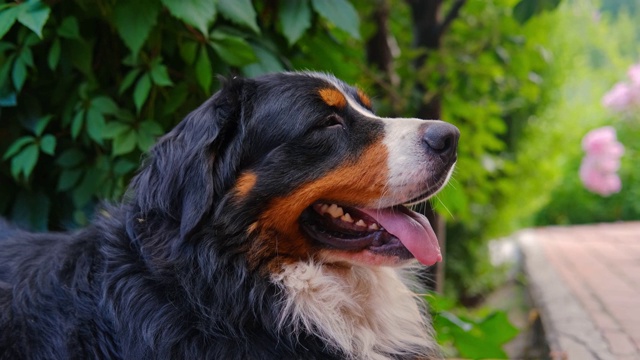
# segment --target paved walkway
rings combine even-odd
[[[640,360],[640,222],[564,227],[553,227],[530,230],[520,233],[519,239],[524,257],[524,266],[534,304],[539,310],[553,359],[583,360],[596,359],[606,360],[611,359]]]

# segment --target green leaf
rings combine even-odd
[[[40,141],[40,147],[42,151],[43,152],[50,155],[54,155],[56,144],[56,137],[50,134],[45,134]]]
[[[102,144],[104,130],[106,126],[104,115],[100,111],[94,107],[88,108],[86,120],[87,132],[90,138],[94,140],[97,144]]]
[[[281,28],[281,32],[287,40],[290,46],[296,43],[311,26],[311,11],[307,0],[281,0],[279,4],[279,17]]]
[[[243,66],[257,61],[257,58],[252,48],[247,41],[242,38],[224,33],[219,31],[215,31],[211,35],[210,45],[223,60],[229,64],[235,66]]]
[[[22,58],[17,58],[14,63],[12,71],[12,78],[14,85],[15,89],[19,92],[22,88],[26,80],[27,74],[27,68],[25,63],[20,59]]]
[[[73,139],[76,139],[78,136],[82,127],[84,120],[85,110],[83,109],[76,113],[72,121],[71,130],[71,134]]]
[[[29,47],[25,47],[20,51],[20,55],[19,58],[26,66],[30,67],[34,67],[34,64],[32,52],[30,48]]]
[[[204,35],[208,34],[208,28],[210,24],[212,24],[216,16],[216,0],[161,0],[172,15],[188,24],[192,25]]]
[[[262,47],[258,46],[253,46],[253,49],[259,60],[255,63],[249,65],[242,68],[244,74],[249,77],[253,77],[268,73],[283,71],[284,67],[276,55],[270,51]]]
[[[132,84],[141,72],[141,70],[136,68],[129,71],[123,80],[118,91],[119,93],[120,94],[124,93]]]
[[[513,10],[513,16],[520,24],[524,24],[531,18],[535,15],[538,15],[544,11],[551,10],[555,9],[559,4],[561,0],[520,0],[516,5]]]
[[[202,46],[197,60],[195,66],[195,71],[198,82],[206,93],[209,93],[212,80],[212,69],[210,61],[207,53],[207,49],[203,46]]]
[[[139,124],[137,135],[137,141],[138,147],[141,151],[146,152],[156,141],[158,136],[164,133],[162,127],[157,123],[151,120],[147,120]]]
[[[113,149],[112,151],[113,155],[121,155],[130,153],[135,147],[137,142],[137,136],[136,132],[132,129],[122,134],[114,139],[113,144]]]
[[[258,35],[260,31],[256,21],[256,12],[250,0],[219,0],[218,9],[222,16],[235,23],[242,26],[245,26],[252,30]]]
[[[148,73],[143,75],[137,83],[134,92],[133,97],[137,112],[139,113],[149,94],[151,87],[151,79]]]
[[[57,191],[61,192],[69,190],[77,183],[79,179],[82,174],[82,170],[78,169],[73,169],[69,170],[64,170],[62,171],[58,180]]]
[[[25,37],[22,43],[23,46],[28,47],[32,46],[40,42],[41,40],[36,34],[32,33],[28,33]]]
[[[126,0],[120,0],[116,5],[113,13],[115,26],[118,33],[125,44],[135,56],[139,52],[156,22],[158,14],[161,9],[160,3],[152,0],[138,0],[134,1]]]
[[[12,157],[13,156],[26,145],[30,143],[34,143],[36,139],[32,136],[24,136],[20,138],[19,138],[11,144],[5,153],[3,157],[3,160],[7,160],[7,159]]]
[[[46,127],[49,123],[53,116],[51,115],[47,115],[37,119],[33,128],[33,130],[36,136],[40,136],[43,132]]]
[[[166,97],[163,107],[162,111],[163,115],[167,115],[172,114],[183,104],[187,97],[188,93],[188,87],[186,82],[180,82],[174,87],[170,90]]]
[[[72,199],[76,208],[81,208],[87,204],[91,199],[96,192],[97,189],[102,185],[101,176],[102,175],[101,171],[95,168],[92,168],[85,172],[84,176],[78,185],[74,189],[72,193]]]
[[[139,124],[139,131],[150,135],[157,136],[162,135],[164,132],[163,128],[156,122],[151,120],[146,120],[148,121],[144,121]]]
[[[129,161],[125,159],[119,159],[115,164],[113,168],[114,173],[120,175],[124,175],[129,173],[136,169],[139,165],[135,162]]]
[[[492,343],[501,345],[506,343],[518,335],[519,331],[516,327],[512,325],[508,318],[507,314],[503,311],[497,311],[490,314],[479,323],[478,326],[484,333],[490,341]]]
[[[91,101],[91,107],[94,108],[101,113],[106,114],[113,115],[117,113],[119,109],[118,105],[110,98],[106,96],[98,96]]]
[[[38,35],[38,37],[42,38],[42,30],[50,14],[51,10],[48,5],[44,4],[39,0],[30,0],[25,3],[17,17],[18,21]]]
[[[150,74],[151,78],[156,85],[161,86],[167,86],[174,85],[170,78],[167,69],[165,65],[158,64],[151,69]]]
[[[60,41],[57,37],[53,42],[50,49],[48,56],[48,63],[49,67],[51,70],[55,70],[59,62],[61,50],[61,46]]]
[[[16,48],[16,45],[12,43],[8,42],[4,42],[0,41],[0,53],[2,53],[6,51],[7,50],[12,50]]]
[[[2,39],[12,26],[16,20],[19,13],[20,13],[21,7],[13,4],[9,4],[9,6],[3,8],[0,12],[0,39]]]
[[[93,46],[85,41],[65,41],[65,55],[68,56],[74,66],[87,75],[91,75],[93,69],[92,69]]]
[[[137,143],[138,147],[141,151],[146,152],[156,141],[156,137],[148,133],[145,133],[141,131],[138,131],[137,136]]]
[[[132,129],[132,128],[129,124],[125,124],[121,122],[109,122],[106,127],[104,133],[104,138],[109,139],[113,139],[128,131]]]
[[[313,7],[317,13],[327,20],[348,33],[355,39],[360,39],[359,27],[360,23],[358,14],[353,5],[346,0],[311,0]]]
[[[20,153],[13,157],[12,162],[12,173],[13,177],[17,179],[20,173],[24,174],[24,178],[28,178],[32,172],[37,162],[39,154],[39,148],[37,144],[33,143],[24,148]]]
[[[65,168],[72,168],[77,166],[85,160],[86,156],[82,150],[76,148],[72,148],[66,150],[57,158],[56,163]]]
[[[196,42],[190,41],[188,41],[181,44],[180,45],[180,54],[184,61],[189,65],[193,64],[197,55],[198,45]]]
[[[58,35],[65,38],[78,40],[81,39],[78,22],[76,18],[72,16],[69,16],[64,19],[59,27],[58,26],[57,33]]]

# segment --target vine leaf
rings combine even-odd
[[[214,22],[216,15],[216,0],[161,0],[164,5],[172,15],[188,24],[192,25],[204,35],[208,34],[208,27]]]
[[[311,11],[307,0],[283,0],[280,4],[278,14],[281,26],[281,32],[287,40],[290,47],[297,42],[311,26]]]
[[[250,0],[219,0],[218,8],[222,16],[239,25],[247,27],[252,30],[257,34],[260,34],[260,30],[257,24],[255,10]]]
[[[156,23],[158,14],[161,8],[158,2],[150,0],[123,1],[121,0],[116,5],[114,9],[113,18],[116,29],[121,38],[134,55],[138,54],[152,29]]]
[[[359,27],[360,23],[358,14],[353,5],[346,0],[312,0],[312,5],[316,12],[324,18],[335,25],[337,27],[347,32],[355,39],[360,39]]]
[[[50,7],[38,0],[30,0],[20,5],[21,11],[18,13],[17,20],[38,35],[38,37],[42,38],[42,30],[49,17],[51,11]]]

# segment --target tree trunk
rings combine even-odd
[[[430,52],[440,48],[442,36],[452,22],[458,15],[466,0],[456,0],[449,9],[445,17],[441,20],[442,6],[442,0],[407,0],[412,10],[414,41],[414,47],[428,49],[426,53],[415,60],[414,66],[419,69],[424,65]],[[436,213],[430,203],[425,212],[438,238],[444,260],[428,270],[435,284],[434,289],[439,292],[443,291],[446,254],[446,220]],[[441,119],[441,97],[437,95],[429,98],[429,102],[422,102],[419,107],[416,116],[423,119]],[[417,82],[417,90],[421,93],[425,94],[428,90],[424,84]]]

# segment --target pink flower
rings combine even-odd
[[[640,63],[631,66],[627,72],[630,82],[617,82],[612,89],[603,96],[602,100],[602,104],[606,107],[618,112],[627,111],[636,108],[640,108]]]
[[[614,157],[620,157],[624,151],[624,147],[617,141],[616,130],[610,126],[605,126],[591,131],[584,136],[582,142],[582,149],[589,155],[604,155]]]
[[[629,78],[630,78],[632,83],[636,86],[640,86],[640,63],[632,66],[630,68],[627,73]]]
[[[617,173],[620,167],[620,158],[624,152],[624,148],[622,144],[617,141],[615,129],[609,126],[595,129],[586,134],[582,141],[582,146],[586,153],[585,157],[583,158],[579,173],[581,181],[588,190],[603,196],[607,196],[620,191],[621,187],[621,181]]]
[[[610,108],[616,111],[621,111],[625,110],[630,107],[633,103],[635,98],[633,89],[629,85],[625,83],[619,82],[608,92],[604,96],[602,100],[602,104],[606,107]]]

